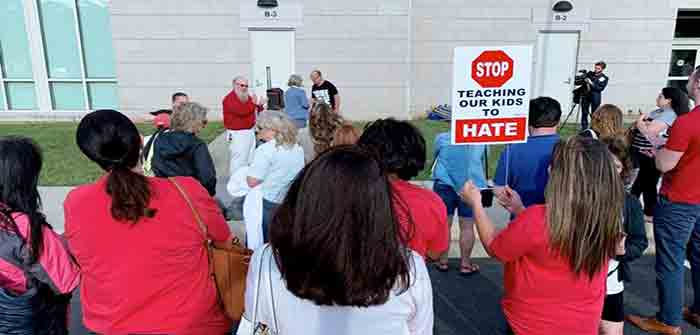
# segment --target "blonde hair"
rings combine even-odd
[[[333,112],[329,104],[319,103],[315,105],[310,114],[309,123],[309,130],[314,146],[314,151],[319,154],[330,148],[333,141],[336,130],[340,127],[343,122],[342,118],[337,113]]]
[[[207,117],[208,109],[199,103],[193,102],[188,102],[175,107],[171,116],[170,124],[170,128],[176,131],[195,132],[201,128],[207,121]]]
[[[297,135],[298,131],[297,128],[287,115],[283,112],[272,110],[266,110],[258,115],[256,125],[259,129],[270,129],[276,132],[274,138],[276,142],[277,146],[291,147],[297,144]]]
[[[361,135],[360,131],[351,124],[353,123],[345,122],[336,130],[331,143],[331,146],[348,145],[352,145],[356,144],[359,139]]]
[[[591,281],[594,276],[604,270],[604,266],[615,254],[616,245],[621,231],[625,191],[621,177],[616,170],[613,158],[604,143],[594,139],[575,136],[556,145],[553,155],[549,180],[545,193],[549,239],[550,246],[569,262],[571,270],[578,276],[584,273]]]
[[[624,134],[625,130],[623,127],[623,111],[618,107],[611,104],[605,104],[596,109],[591,116],[591,128],[598,133],[599,138],[603,138],[614,137],[618,135]]]

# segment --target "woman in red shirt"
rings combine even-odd
[[[230,333],[231,323],[218,303],[215,286],[209,274],[207,252],[204,245],[205,238],[186,202],[173,183],[167,179],[146,177],[140,174],[139,153],[141,145],[137,129],[127,117],[117,111],[101,110],[86,115],[77,128],[77,143],[83,153],[107,172],[93,184],[80,186],[70,193],[64,203],[66,234],[69,244],[81,268],[82,279],[80,289],[85,326],[92,331],[102,334],[219,334]],[[231,233],[216,203],[198,181],[189,177],[175,177],[177,181],[188,194],[208,228],[210,239],[224,241],[231,238]]]
[[[578,137],[573,137],[555,146],[549,181],[545,194],[546,205],[537,205],[524,209],[516,194],[509,191],[510,197],[499,199],[506,208],[519,215],[503,230],[497,231],[482,206],[480,190],[469,181],[460,195],[472,206],[479,236],[489,254],[505,264],[505,292],[502,305],[508,323],[516,334],[539,335],[560,334],[597,335],[606,288],[608,261],[615,256],[617,244],[625,239],[621,237],[621,223],[624,200],[624,190],[622,180],[617,172],[611,155],[605,145],[596,140]]]

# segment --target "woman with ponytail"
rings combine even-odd
[[[217,300],[217,293],[209,271],[204,232],[198,225],[194,213],[176,186],[181,186],[207,228],[208,238],[217,241],[225,241],[233,237],[215,201],[198,181],[190,177],[177,177],[173,179],[144,177],[141,173],[140,156],[141,141],[137,128],[126,116],[114,110],[99,110],[85,116],[78,126],[76,141],[84,155],[103,169],[106,173],[94,183],[78,187],[69,194],[64,203],[67,240],[82,270],[81,295],[84,325],[91,331],[102,334],[222,334],[231,330],[231,321],[227,319]]]
[[[37,186],[43,158],[39,149],[30,139],[17,137],[0,137],[0,334],[29,335],[59,335],[68,333],[67,311],[73,289],[78,285],[80,278],[79,270],[60,238],[52,229],[41,212],[41,202]]]

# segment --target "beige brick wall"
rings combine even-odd
[[[302,0],[304,6],[303,26],[296,30],[296,71],[306,77],[313,68],[320,68],[340,89],[345,114],[354,119],[369,119],[386,116],[405,118],[421,113],[430,105],[449,102],[449,90],[451,83],[451,51],[456,46],[536,43],[538,31],[549,28],[581,30],[579,68],[590,68],[596,60],[605,59],[609,65],[610,84],[603,101],[620,104],[625,109],[652,109],[656,92],[665,85],[676,13],[671,0],[575,0],[575,18],[566,26],[547,26],[551,0],[484,0],[476,1],[454,0],[365,0],[343,1]],[[168,106],[171,92],[182,90],[219,113],[221,97],[229,91],[231,78],[238,73],[250,74],[250,53],[248,32],[240,27],[239,1],[213,0],[112,1],[112,23],[122,110],[137,114]]]

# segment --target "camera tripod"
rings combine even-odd
[[[581,115],[582,115],[582,103],[572,102],[573,104],[570,110],[563,123],[561,123],[561,128],[564,128],[572,115],[573,115],[575,110],[578,108],[578,114]]]

